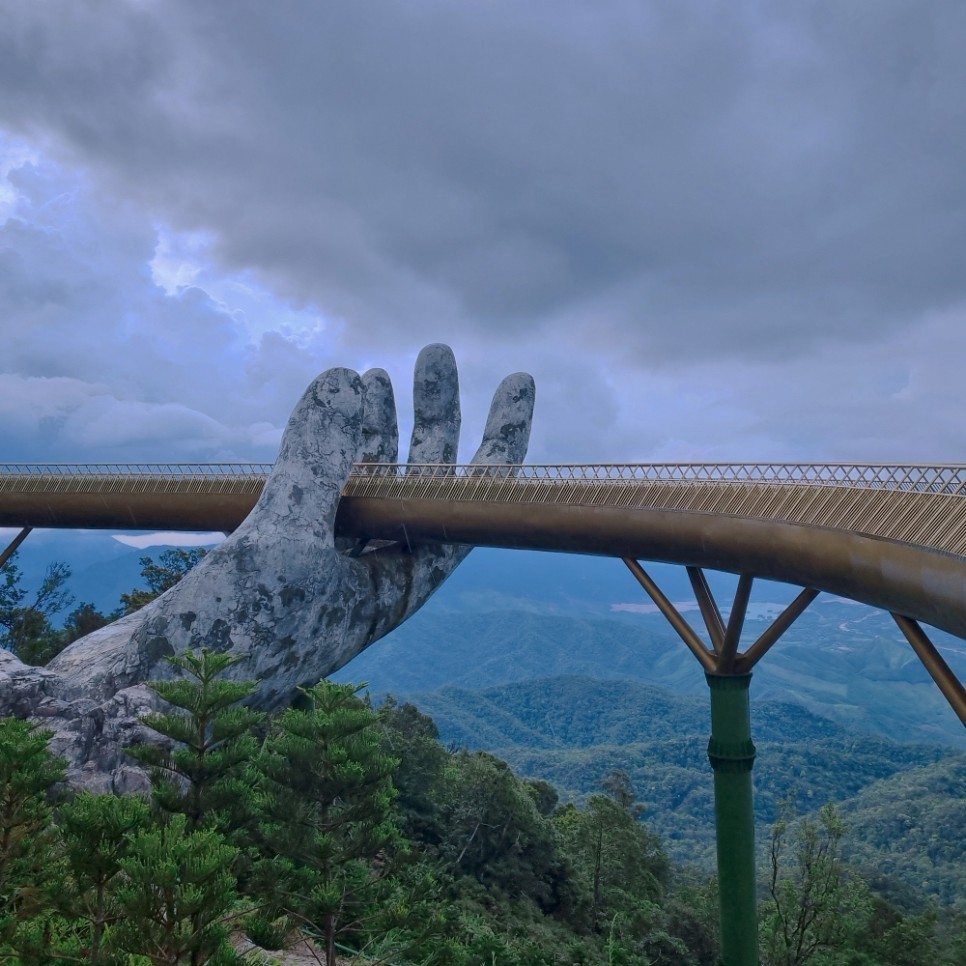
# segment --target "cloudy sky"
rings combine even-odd
[[[387,367],[405,399],[416,353],[425,342],[448,341],[461,361],[467,455],[495,384],[506,371],[529,370],[537,379],[538,407],[530,457],[536,461],[807,459],[966,461],[966,57],[966,6],[959,0],[804,0],[780,5],[750,0],[287,0],[5,0],[0,9],[0,438],[3,461],[272,460],[287,414],[311,376],[332,365]]]

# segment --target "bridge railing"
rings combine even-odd
[[[512,480],[552,484],[584,482],[624,484],[631,483],[690,484],[708,483],[794,484],[966,496],[966,465],[956,464],[762,463],[740,462],[686,463],[667,462],[640,464],[535,464],[517,465],[495,464],[355,464],[352,473],[352,490],[362,496],[368,481],[384,483],[391,480]],[[260,483],[271,473],[272,463],[144,463],[38,464],[0,464],[0,490],[34,481],[52,487],[59,481],[75,489],[86,481],[136,483],[228,481]]]
[[[347,497],[410,500],[471,501],[594,506],[669,512],[718,514],[851,531],[966,556],[966,466],[945,464],[745,463],[662,463],[658,464],[514,465],[362,464],[355,466],[342,494]],[[0,509],[9,501],[21,526],[28,510],[47,520],[54,494],[62,504],[75,507],[92,498],[102,510],[116,497],[118,507],[131,500],[185,509],[209,498],[253,506],[272,468],[266,464],[98,464],[13,464],[0,467]]]
[[[556,484],[569,482],[690,484],[695,483],[737,483],[829,486],[966,496],[966,465],[952,464],[750,463],[555,464],[493,465],[389,464],[355,464],[352,476],[353,493],[364,496],[365,481],[410,480],[416,478],[435,480],[513,480]]]
[[[73,464],[65,463],[43,464],[9,463],[0,465],[0,480],[6,477],[24,477],[65,478],[122,476],[126,478],[137,477],[166,477],[187,479],[221,477],[259,476],[265,478],[271,471],[274,465],[262,463],[140,463],[132,464],[110,463]]]
[[[593,506],[620,509],[724,515],[843,530],[931,548],[962,556],[966,553],[966,466],[952,466],[827,464],[662,464],[572,466],[520,465],[357,465],[343,492],[346,497],[390,500],[469,501]]]
[[[272,464],[238,463],[206,463],[120,464],[112,463],[60,464],[0,464],[0,494],[13,492],[77,493],[92,492],[163,492],[167,491],[196,492],[259,492],[272,469]]]

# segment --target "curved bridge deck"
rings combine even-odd
[[[966,466],[866,466],[833,464],[617,464],[613,465],[536,465],[517,467],[434,466],[416,467],[358,466],[343,493],[355,499],[381,499],[530,504],[660,510],[665,512],[719,514],[777,522],[838,529],[966,556]]]
[[[704,666],[711,673],[745,673],[819,592],[828,591],[888,610],[966,725],[966,692],[916,622],[920,620],[966,639],[966,466],[890,464],[717,464],[543,465],[356,465],[344,488],[336,522],[336,533],[359,540],[430,541],[620,556]],[[1,564],[31,527],[233,531],[254,507],[272,467],[258,464],[68,465],[0,465],[0,526],[23,528],[21,534],[0,557]],[[729,571],[741,576],[732,615],[743,612],[754,577],[776,579],[806,588],[767,633],[743,653],[737,652],[742,618],[725,625],[700,568]],[[641,568],[640,559],[684,564],[687,568],[713,645],[708,650]]]
[[[589,553],[672,562],[767,577],[844,595],[918,619],[966,637],[966,465],[709,463],[689,464],[465,466],[365,464],[356,466],[345,487],[337,525],[343,535],[408,541],[427,540]],[[253,507],[272,467],[264,464],[20,465],[0,466],[0,526],[25,527],[234,530]]]
[[[966,557],[966,465],[757,464],[751,463],[666,464],[475,466],[358,464],[347,482],[343,495],[357,500],[384,499],[584,506],[719,514],[783,523],[838,529]],[[233,530],[253,507],[271,470],[270,464],[0,464],[0,526]]]

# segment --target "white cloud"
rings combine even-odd
[[[79,175],[15,144],[6,154],[7,187],[14,195],[8,219],[0,228],[0,314],[6,349],[0,363],[0,432],[8,460],[109,460],[273,458],[286,416],[308,381],[326,366],[329,337],[317,314],[288,309],[268,292],[213,272],[201,257],[203,240],[176,238],[200,257],[189,272],[175,256],[174,247],[127,206],[111,207]],[[233,303],[212,296],[196,283],[203,280]],[[279,314],[287,324],[282,332],[272,331]],[[174,284],[177,275],[196,284]]]
[[[167,230],[162,224],[155,228],[158,240],[150,264],[152,279],[168,296],[174,296],[186,288],[193,285],[203,269],[205,251],[212,243],[204,232],[190,232],[174,233]]]
[[[221,532],[203,533],[171,532],[156,532],[154,533],[141,533],[133,535],[125,534],[113,534],[113,539],[124,545],[139,549],[144,549],[155,546],[190,547],[205,547],[217,545],[225,538]]]

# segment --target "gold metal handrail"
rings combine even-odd
[[[628,508],[725,515],[844,530],[966,557],[966,465],[949,464],[745,463],[657,463],[649,464],[539,464],[522,465],[357,464],[342,493],[350,498],[503,502]],[[0,497],[84,494],[121,497],[126,494],[202,496],[257,496],[272,468],[269,464],[112,464],[0,464]]]
[[[966,467],[957,465],[759,464],[653,464],[569,466],[465,466],[357,464],[343,492],[345,496],[361,498],[531,503],[613,507],[727,515],[844,530],[966,556]]]
[[[272,464],[194,464],[171,463],[167,464],[0,464],[0,500],[4,493],[42,493],[55,494],[78,493],[164,493],[259,493],[272,468]]]
[[[352,477],[392,477],[416,475],[433,478],[472,477],[563,481],[628,482],[711,482],[786,483],[924,492],[966,496],[966,464],[947,464],[770,463],[717,462],[699,463],[644,463],[640,464],[531,464],[525,465],[355,464]],[[271,472],[272,464],[258,463],[65,464],[22,464],[0,464],[0,488],[34,477],[45,481],[116,478],[123,482],[146,480],[211,481],[222,478],[264,478]]]

